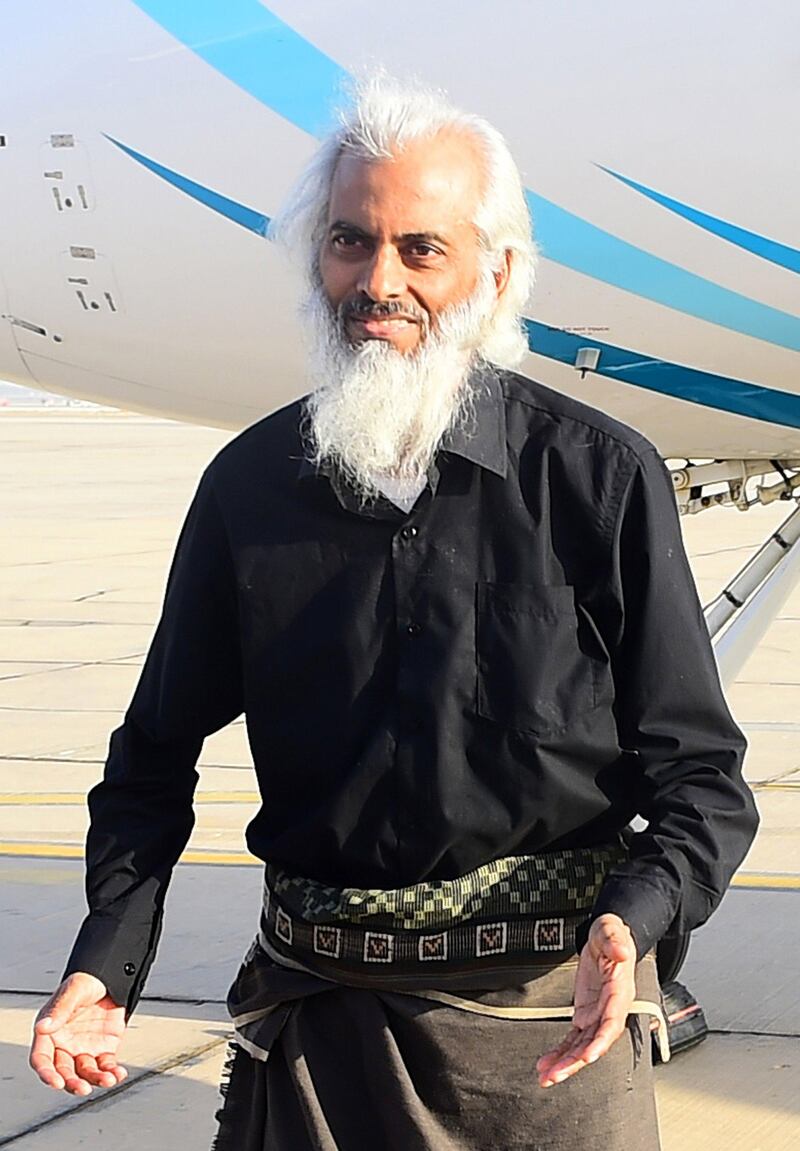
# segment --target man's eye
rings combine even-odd
[[[413,245],[410,249],[410,254],[415,257],[420,258],[430,258],[441,254],[438,249],[429,244],[420,242]]]
[[[358,247],[362,244],[362,240],[357,236],[345,234],[340,234],[332,237],[332,245],[336,248],[342,250],[352,250]]]

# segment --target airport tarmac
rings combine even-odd
[[[153,629],[178,528],[201,470],[230,434],[115,412],[0,412],[0,470],[4,503],[0,529],[0,908],[4,933],[0,958],[0,1144],[20,1151],[108,1146],[117,1151],[170,1148],[199,1151],[209,1146],[228,1031],[224,1007],[225,990],[255,929],[261,872],[245,851],[242,831],[257,803],[242,722],[207,740],[202,757],[196,829],[171,887],[160,954],[124,1045],[131,1077],[118,1089],[79,1100],[43,1088],[26,1066],[31,1017],[56,982],[83,912],[81,860],[87,790],[101,775],[109,732],[117,725],[131,695]],[[800,1145],[800,589],[796,589],[728,696],[750,742],[746,773],[756,792],[763,822],[756,843],[714,919],[696,934],[681,977],[702,1002],[713,1033],[704,1044],[657,1071],[663,1151],[788,1151]],[[683,522],[702,600],[708,601],[790,509],[778,504],[746,514],[718,509]]]

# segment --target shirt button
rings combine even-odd
[[[401,538],[405,541],[412,539],[418,535],[418,527],[411,525],[403,527],[400,532]]]
[[[415,637],[419,635],[422,631],[422,624],[415,622],[411,622],[413,623],[409,623],[406,629],[407,633],[410,637]]]
[[[124,964],[123,970],[125,975],[130,977],[136,974],[136,967],[132,962],[128,962]]]

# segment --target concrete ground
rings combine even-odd
[[[197,827],[172,886],[162,949],[124,1046],[131,1076],[120,1089],[79,1101],[42,1088],[25,1065],[31,1017],[56,981],[83,911],[81,855],[87,790],[102,772],[108,734],[119,721],[136,681],[154,624],[178,527],[202,467],[228,438],[226,433],[123,414],[4,411],[0,413],[0,474],[4,501],[0,532],[0,916],[0,1146],[67,1151],[107,1143],[115,1149],[207,1148],[213,1134],[217,1082],[226,1046],[225,989],[255,926],[261,874],[244,851],[242,830],[257,802],[241,722],[209,740],[202,755]],[[800,950],[800,592],[798,588],[729,693],[731,706],[751,741],[746,773],[755,787],[763,821],[757,841],[716,917],[696,935],[682,977],[702,1002],[714,1033],[705,1043],[657,1072],[664,1151],[779,1150],[799,1147],[800,1007],[796,958]],[[778,504],[743,515],[730,510],[708,512],[684,523],[686,540],[703,600],[711,598],[789,509]]]

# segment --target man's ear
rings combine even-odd
[[[510,276],[513,258],[513,253],[510,249],[506,249],[503,255],[503,261],[501,266],[493,272],[497,295],[498,300],[502,296],[508,284]]]

